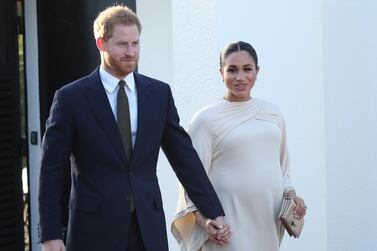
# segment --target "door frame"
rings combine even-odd
[[[29,0],[24,2],[25,34],[25,72],[26,76],[27,108],[28,137],[29,161],[29,170],[28,177],[30,205],[30,230],[31,234],[30,247],[32,251],[41,251],[41,245],[38,244],[38,224],[39,220],[38,209],[38,188],[39,184],[38,180],[39,174],[39,166],[41,151],[40,145],[41,139],[40,119],[39,84],[38,50],[37,10],[37,0]],[[37,144],[32,144],[32,140],[30,138],[31,132],[35,132],[37,137],[36,140]]]

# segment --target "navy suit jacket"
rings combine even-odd
[[[205,216],[213,218],[224,214],[222,207],[194,149],[188,135],[179,124],[179,119],[169,85],[162,82],[136,73],[134,74],[138,98],[138,124],[136,140],[131,160],[127,160],[117,125],[97,69],[91,74],[61,88],[55,94],[42,145],[42,154],[39,191],[40,241],[61,238],[61,216],[60,201],[62,190],[62,181],[65,163],[70,159],[72,181],[69,205],[69,218],[67,238],[67,251],[125,250],[127,244],[130,202],[130,190],[133,194],[140,228],[146,249],[152,251],[164,251],[168,250],[165,218],[159,185],[156,173],[156,166],[161,146],[177,176],[193,201]]]

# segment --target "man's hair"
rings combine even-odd
[[[102,37],[106,41],[112,37],[113,28],[115,24],[136,25],[140,34],[142,27],[140,21],[134,12],[125,5],[115,5],[110,7],[109,7],[101,12],[99,14],[95,20],[93,24],[93,30],[95,39]]]

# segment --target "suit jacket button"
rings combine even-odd
[[[127,196],[126,199],[126,201],[130,201],[130,196]]]

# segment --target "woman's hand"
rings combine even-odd
[[[300,219],[302,219],[306,214],[307,207],[306,206],[304,201],[301,197],[297,196],[294,190],[292,190],[287,193],[287,196],[291,197],[296,203],[296,206],[294,210],[294,214],[295,218]]]

